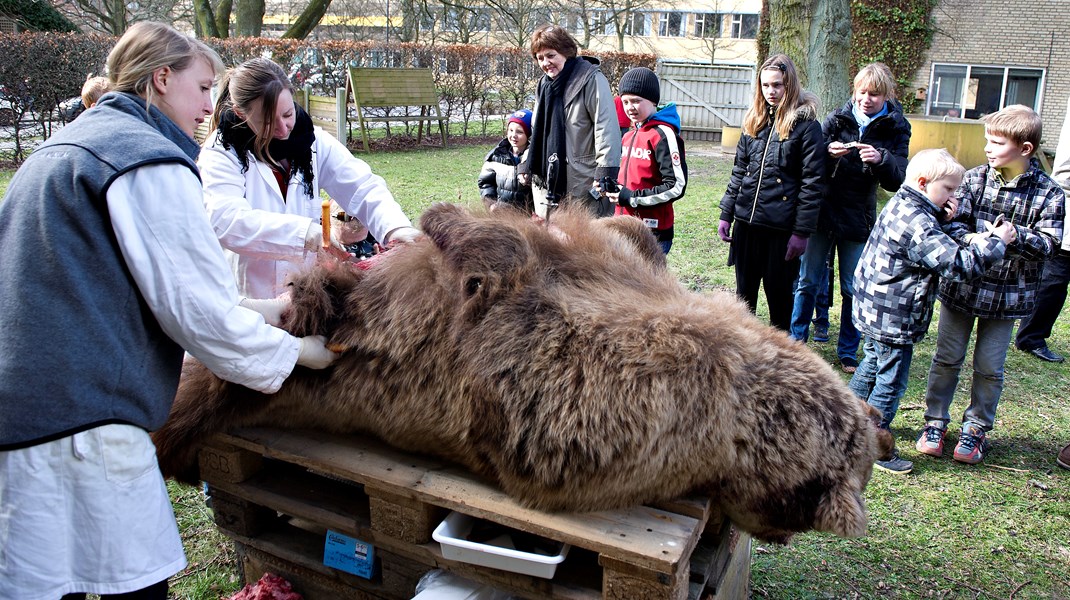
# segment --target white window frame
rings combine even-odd
[[[961,93],[955,105],[947,108],[952,108],[960,110],[960,116],[965,116],[966,101],[969,93],[969,82],[974,69],[1002,69],[1003,75],[998,110],[1006,107],[1007,97],[1006,99],[1010,70],[1034,71],[1039,73],[1036,96],[1032,108],[1039,113],[1043,104],[1043,98],[1047,69],[1040,67],[1017,65],[1010,66],[1004,65],[939,62],[933,62],[930,67],[929,92],[925,104],[925,115],[931,115],[934,108],[938,109],[943,107],[935,106],[934,99],[938,97],[940,83],[935,76],[938,67],[965,67],[966,71]]]
[[[721,21],[723,17],[723,13],[707,12],[694,13],[694,19],[693,30],[696,38],[708,39],[719,38],[721,31]],[[713,35],[709,35],[711,28]]]
[[[658,33],[659,37],[686,37],[687,27],[687,17],[688,13],[677,11],[661,11],[659,18],[659,22]],[[675,31],[669,31],[671,14],[680,17],[680,22]]]

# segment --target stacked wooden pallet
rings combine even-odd
[[[217,524],[236,543],[246,582],[254,582],[265,572],[276,572],[291,581],[307,600],[346,598],[408,599],[414,595],[417,580],[430,569],[441,568],[527,599],[625,599],[746,598],[749,588],[750,538],[711,513],[709,500],[691,497],[666,505],[590,513],[546,513],[525,508],[490,483],[457,466],[395,450],[371,439],[314,432],[247,429],[216,437],[200,454],[201,475],[209,484]],[[551,580],[446,559],[431,532],[450,511],[456,511],[509,528],[572,545],[572,549]],[[376,560],[368,579],[323,564],[327,531],[368,544]]]

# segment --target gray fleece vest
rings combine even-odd
[[[160,427],[168,415],[181,369],[182,349],[165,334],[145,303],[123,258],[108,213],[106,191],[119,175],[141,166],[160,163],[181,163],[197,173],[195,161],[198,146],[154,106],[148,113],[143,99],[128,94],[108,94],[95,108],[84,113],[36,150],[15,174],[0,205],[0,451],[28,447],[108,423],[129,423],[151,430]],[[162,181],[158,196],[131,199],[136,202],[169,202],[168,191]]]

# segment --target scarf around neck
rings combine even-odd
[[[873,121],[889,112],[888,102],[885,102],[881,109],[878,112],[871,116],[865,114],[856,104],[852,102],[852,113],[859,126],[859,138],[861,138],[865,130]]]
[[[304,109],[295,105],[296,113],[295,124],[287,140],[272,139],[267,148],[271,161],[266,157],[257,156],[258,159],[269,164],[289,161],[290,173],[298,172],[302,174],[304,193],[310,197],[315,197],[314,178],[312,164],[312,145],[315,139],[314,128],[310,117]],[[245,120],[240,118],[229,108],[222,113],[219,125],[219,134],[223,147],[228,150],[235,149],[243,173],[248,172],[248,160],[249,154],[255,155],[255,135]]]
[[[565,91],[579,58],[573,57],[566,60],[564,66],[555,78],[548,78],[548,82],[540,90],[534,120],[538,126],[529,147],[529,167],[532,174],[544,180],[547,190],[554,193],[561,199],[567,189],[567,178],[564,165],[567,159],[565,136],[566,128],[564,102]]]

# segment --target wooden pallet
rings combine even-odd
[[[693,497],[666,504],[592,513],[546,513],[523,507],[492,484],[455,465],[398,451],[371,439],[312,432],[265,429],[246,429],[215,437],[200,453],[201,476],[209,483],[216,523],[235,542],[247,582],[254,582],[267,570],[288,578],[307,600],[346,598],[410,599],[421,574],[438,567],[495,587],[522,598],[584,600],[600,598],[625,600],[748,597],[750,538],[711,512],[709,500]],[[552,581],[446,559],[430,533],[451,510],[573,546]],[[374,545],[378,572],[369,580],[323,565],[324,535],[330,529]]]

